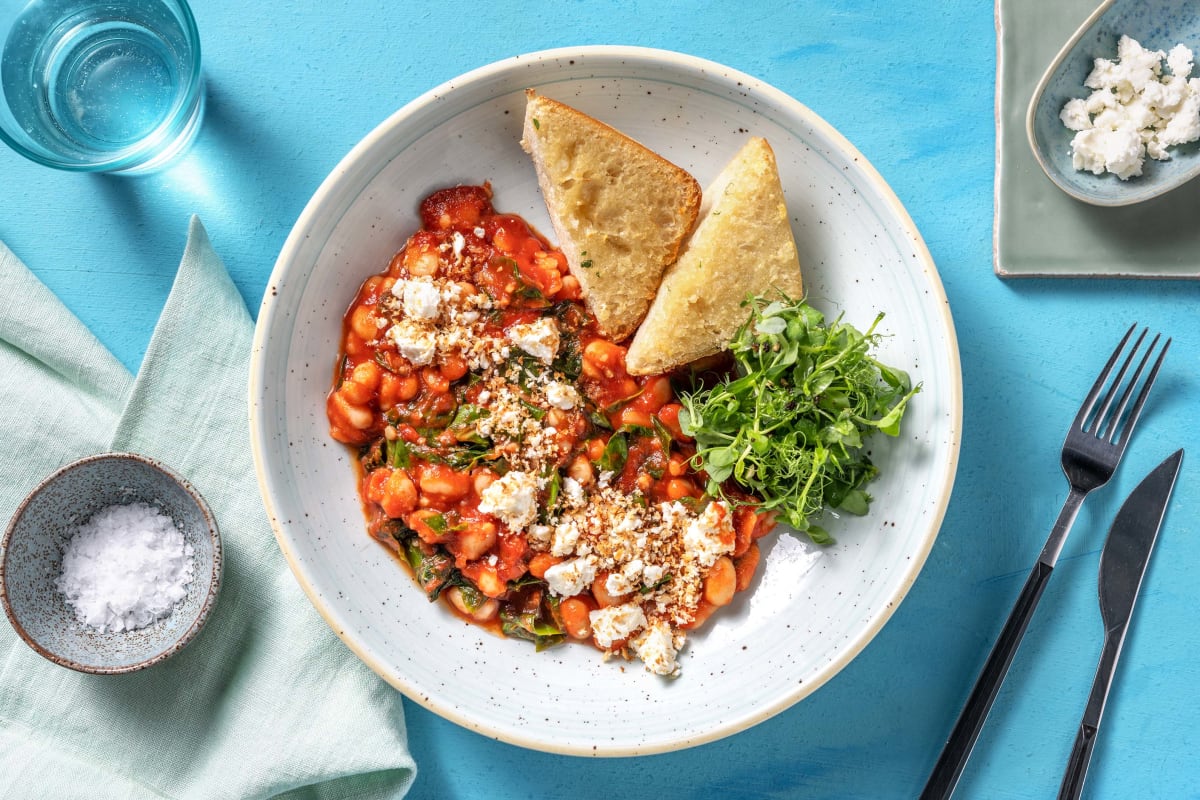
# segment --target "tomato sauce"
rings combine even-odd
[[[631,377],[624,368],[625,347],[606,338],[581,299],[579,283],[570,275],[565,257],[516,215],[496,213],[487,184],[455,187],[433,193],[420,204],[421,230],[413,234],[385,271],[365,280],[344,318],[340,357],[326,409],[332,437],[359,450],[360,490],[372,535],[404,557],[430,599],[443,598],[468,619],[547,645],[564,638],[592,639],[587,617],[615,598],[594,582],[572,595],[557,594],[542,576],[566,558],[550,552],[567,549],[546,533],[587,492],[612,489],[649,509],[674,503],[697,509],[713,499],[704,495],[705,477],[693,467],[694,447],[679,426],[680,405],[668,376]],[[744,590],[759,558],[753,540],[771,529],[771,520],[757,517],[749,504],[733,508],[727,539],[734,541],[708,571],[730,570]],[[701,597],[682,612],[684,621],[695,622],[712,611]],[[648,603],[672,575],[641,585],[651,619],[657,612]],[[617,600],[637,604],[638,594],[618,593]],[[622,639],[604,649],[621,650]]]

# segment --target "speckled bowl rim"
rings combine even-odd
[[[123,674],[142,670],[165,660],[181,650],[194,639],[205,625],[216,603],[223,574],[223,552],[220,533],[214,516],[206,501],[191,483],[161,462],[150,457],[128,452],[114,452],[86,456],[61,467],[45,478],[23,499],[10,520],[0,541],[0,602],[11,625],[23,641],[37,653],[53,663],[83,673],[102,675]],[[212,579],[209,590],[194,621],[179,639],[170,647],[150,658],[130,665],[115,667],[96,667],[63,657],[44,648],[31,637],[17,618],[8,599],[6,573],[10,541],[22,516],[29,505],[40,493],[66,473],[85,464],[109,460],[125,460],[138,462],[162,473],[179,485],[198,507],[208,526],[213,550]]]
[[[292,572],[312,604],[346,646],[373,671],[415,703],[467,729],[521,747],[565,755],[617,757],[643,756],[694,747],[738,733],[773,717],[808,696],[838,674],[871,642],[895,612],[921,572],[944,520],[952,492],[960,454],[963,417],[961,364],[954,324],[945,291],[930,252],[914,221],[885,179],[844,135],[801,102],[757,77],[713,61],[674,51],[630,45],[586,45],[535,51],[500,60],[452,78],[410,101],[365,135],[330,172],[303,209],[282,248],[268,284],[278,286],[284,269],[296,256],[326,198],[363,158],[398,126],[422,110],[440,103],[452,92],[538,62],[573,58],[622,59],[650,64],[665,63],[703,75],[717,75],[763,97],[766,102],[786,108],[829,139],[886,201],[925,270],[937,315],[947,335],[947,357],[954,384],[948,388],[951,418],[948,450],[943,468],[929,477],[941,487],[925,533],[889,599],[847,645],[814,676],[790,692],[758,705],[750,716],[721,724],[688,739],[657,743],[565,745],[542,733],[502,731],[487,721],[419,689],[370,652],[356,637],[356,632],[341,624],[332,606],[313,583],[290,541],[289,523],[275,509],[273,483],[280,478],[272,473],[266,454],[268,446],[258,418],[258,402],[268,382],[264,372],[266,338],[279,309],[268,291],[259,312],[251,358],[249,385],[251,444],[260,491],[278,544]]]

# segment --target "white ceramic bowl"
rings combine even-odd
[[[756,79],[711,62],[669,52],[625,47],[579,47],[519,56],[469,73],[420,97],[381,124],[341,162],[306,207],[282,250],[259,314],[251,379],[253,446],[260,482],[281,548],[313,603],[348,646],[376,672],[419,704],[470,729],[514,744],[554,752],[593,755],[641,755],[691,746],[745,729],[803,699],[846,665],[878,632],[914,581],[933,543],[948,502],[956,466],[961,422],[961,376],[951,315],[935,267],[909,216],[883,180],[842,136],[798,102]],[[366,534],[349,451],[328,438],[324,401],[334,370],[343,314],[364,277],[380,271],[418,225],[417,204],[431,189],[491,180],[497,210],[521,214],[545,232],[550,230],[532,166],[518,144],[527,86],[580,108],[632,135],[707,182],[750,135],[764,135],[776,151],[811,303],[863,326],[885,309],[883,360],[909,369],[925,390],[911,403],[902,438],[874,443],[872,453],[882,470],[871,515],[829,522],[838,544],[820,553],[787,533],[764,539],[766,557],[755,587],[689,639],[679,680],[665,681],[632,663],[604,662],[592,647],[568,645],[537,654],[527,642],[502,639],[460,621],[439,604],[429,604],[402,567]]]

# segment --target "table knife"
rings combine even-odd
[[[1139,591],[1182,462],[1183,452],[1181,448],[1157,466],[1133,491],[1120,508],[1110,530],[1101,554],[1098,590],[1101,617],[1105,630],[1104,642],[1092,689],[1081,721],[1058,795],[1059,800],[1077,799],[1081,793],[1111,684]]]

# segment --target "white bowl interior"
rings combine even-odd
[[[407,696],[461,725],[519,745],[550,751],[594,755],[629,755],[682,748],[733,733],[779,712],[823,684],[865,646],[894,610],[921,568],[940,524],[953,482],[961,423],[961,378],[951,316],[935,267],[911,220],[881,178],[841,135],[793,99],[748,76],[692,57],[637,48],[585,47],[522,56],[470,73],[418,99],[385,122],[349,154],[311,200],[280,255],[259,316],[251,388],[255,456],[264,496],[281,546],[314,604],[357,655]],[[777,154],[810,302],[863,328],[884,309],[882,358],[923,382],[898,440],[877,440],[871,451],[884,476],[871,487],[875,500],[869,516],[829,522],[838,544],[820,551],[785,533],[763,540],[766,557],[756,588],[719,614],[684,649],[682,678],[666,682],[632,663],[604,662],[592,648],[568,645],[537,654],[527,642],[500,639],[458,620],[439,604],[427,604],[406,571],[366,534],[349,452],[328,437],[323,403],[333,375],[342,316],[364,277],[380,271],[418,225],[417,204],[429,191],[458,183],[492,182],[497,210],[520,214],[545,233],[550,229],[530,161],[519,146],[525,90],[529,86],[607,121],[689,170],[705,185],[750,135],[765,135]]]

